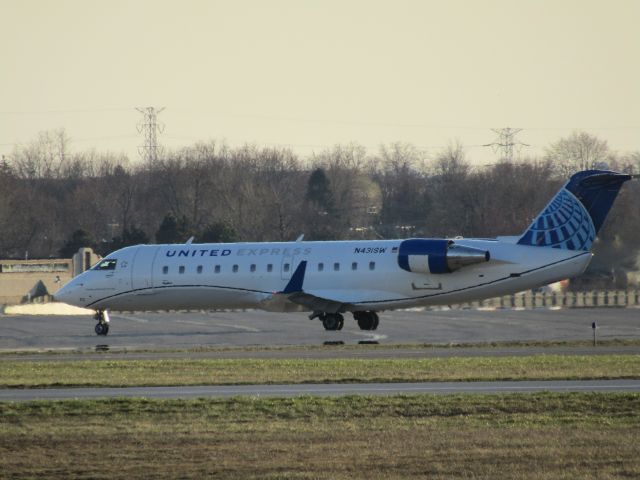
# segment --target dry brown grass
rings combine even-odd
[[[84,386],[133,386],[298,383],[353,382],[387,382],[504,380],[605,379],[640,378],[640,355],[567,356],[559,355],[538,355],[525,357],[460,357],[413,359],[230,359],[107,360],[96,362],[91,360],[71,361],[0,361],[0,387],[16,388],[21,387]]]
[[[640,448],[637,441],[640,430],[640,396],[632,394],[541,394],[492,396],[466,395],[448,397],[422,396],[380,398],[352,397],[332,399],[308,397],[295,399],[244,399],[177,401],[124,400],[19,404],[0,404],[0,477],[7,478],[451,478],[611,479],[640,477]]]

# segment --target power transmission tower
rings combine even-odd
[[[157,137],[158,133],[162,133],[165,127],[163,123],[157,121],[157,116],[166,108],[164,107],[157,110],[153,107],[148,107],[144,108],[136,108],[144,117],[142,121],[137,124],[138,132],[143,134],[144,138],[144,145],[137,148],[138,152],[145,161],[149,163],[155,163],[163,151],[162,147],[158,144]]]
[[[529,145],[515,140],[515,135],[523,130],[521,129],[514,129],[508,127],[501,129],[491,129],[499,136],[493,143],[482,145],[493,148],[495,152],[501,150],[501,159],[510,162],[513,160],[514,152],[514,147],[519,148],[523,146],[531,146]]]

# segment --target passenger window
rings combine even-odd
[[[371,270],[375,270],[375,262],[371,261],[369,264],[369,269]]]
[[[272,264],[268,264],[267,267],[267,272],[272,272],[273,269],[273,265]]]
[[[197,273],[200,274],[202,273],[203,269],[203,268],[201,265],[197,267]]]
[[[164,266],[163,269],[163,274],[168,274],[169,271],[169,267],[168,266]]]
[[[339,271],[340,269],[340,265],[337,261],[335,264],[334,262],[334,271]]]
[[[184,266],[180,266],[179,268],[179,272],[180,274],[184,274],[185,272],[185,268]]]
[[[221,269],[220,265],[215,265],[214,272],[215,273],[217,274],[220,273]]]
[[[99,263],[92,269],[96,270],[115,270],[117,262],[117,260],[115,259],[105,259]]]
[[[351,265],[352,270],[355,270],[353,271],[357,270],[357,266],[358,266],[357,262],[352,262],[352,267]]]
[[[324,268],[324,264],[322,263],[318,263],[318,271],[321,272],[322,272]]]
[[[256,266],[255,264],[251,264],[250,269],[251,272],[255,272],[256,270]]]
[[[232,271],[234,272],[232,273],[237,273],[239,268],[237,264],[235,265],[233,265]]]
[[[283,271],[286,272],[288,272],[290,268],[290,264],[289,263],[285,263],[283,267]]]

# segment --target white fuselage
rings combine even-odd
[[[283,290],[302,261],[307,261],[303,290],[313,296],[348,305],[343,309],[352,311],[385,310],[424,305],[451,304],[513,293],[578,275],[584,271],[592,256],[590,252],[518,245],[509,240],[455,239],[456,244],[490,252],[490,261],[464,267],[451,273],[433,274],[407,272],[398,265],[398,248],[403,240],[215,244],[143,245],[124,248],[107,256],[118,261],[112,270],[89,270],[75,278],[54,295],[57,300],[98,310],[136,310],[254,308],[284,311],[307,310],[302,306],[289,302],[271,302],[275,294]]]

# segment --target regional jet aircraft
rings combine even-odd
[[[346,241],[269,243],[142,245],[127,247],[111,253],[91,269],[74,278],[55,294],[56,300],[96,310],[96,334],[105,336],[109,330],[108,310],[229,309],[255,308],[278,312],[307,311],[311,319],[319,318],[326,330],[341,330],[344,323],[343,313],[351,312],[361,330],[376,330],[380,311],[418,306],[445,305],[504,295],[544,285],[581,274],[592,259],[590,248],[623,183],[632,176],[609,171],[589,170],[574,174],[522,235],[492,239],[442,238],[420,238],[389,240]]]

